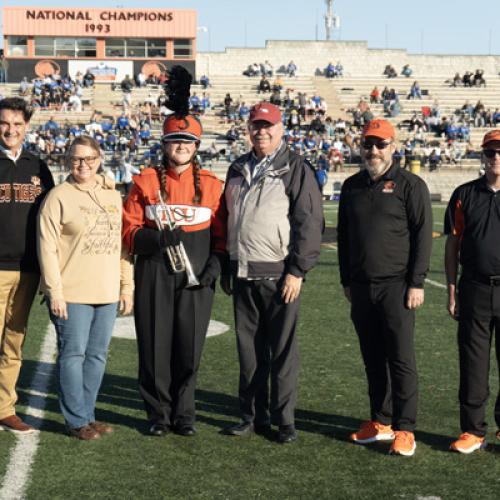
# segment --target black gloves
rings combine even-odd
[[[232,295],[233,287],[233,278],[231,274],[222,274],[221,277],[220,282],[221,288],[225,294],[229,296]]]
[[[221,265],[219,256],[216,254],[211,254],[207,262],[203,271],[198,279],[201,286],[211,286],[213,283],[219,276],[221,272]]]
[[[143,227],[136,232],[134,238],[134,253],[138,255],[150,255],[158,252],[159,251],[164,251],[167,246],[178,245],[182,239],[182,231],[180,228],[176,228],[172,231],[165,229],[161,231],[148,227]]]
[[[172,230],[165,228],[161,231],[159,240],[160,248],[163,250],[168,247],[172,247],[180,244],[182,235],[181,236],[182,230],[177,227]]]

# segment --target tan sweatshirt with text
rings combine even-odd
[[[41,291],[51,299],[65,300],[70,303],[93,304],[106,304],[118,301],[120,294],[133,295],[133,269],[131,261],[122,250],[121,238],[122,206],[121,196],[114,188],[114,181],[103,175],[98,175],[96,187],[86,188],[77,184],[70,175],[67,180],[50,191],[43,202],[38,217],[38,255],[41,271]]]

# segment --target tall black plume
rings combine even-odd
[[[182,118],[189,114],[189,106],[190,88],[192,81],[192,76],[184,67],[177,65],[172,67],[169,73],[169,78],[165,86],[165,90],[168,97],[167,107],[173,111],[177,118]]]

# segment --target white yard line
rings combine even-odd
[[[441,289],[447,289],[447,287],[446,285],[439,282],[434,281],[426,278],[425,281],[427,283]]]
[[[40,437],[39,428],[43,421],[50,382],[54,371],[54,360],[57,350],[56,335],[52,323],[47,329],[37,366],[29,391],[29,395],[26,407],[26,422],[37,428],[37,432],[25,435],[16,434],[17,440],[15,445],[10,454],[9,463],[0,488],[0,500],[20,500],[24,498],[30,477],[30,473],[38,447]],[[117,319],[113,335],[114,337],[135,339],[135,329],[132,315]],[[214,336],[222,334],[229,330],[229,325],[211,319],[207,336]]]
[[[113,333],[113,338],[119,338],[135,340],[136,338],[136,334],[134,320],[134,316],[127,316],[123,317],[118,317],[115,323],[115,327]],[[230,327],[226,324],[215,320],[210,320],[210,321],[207,333],[207,337],[217,336],[229,331]]]
[[[37,432],[25,435],[17,435],[17,441],[10,454],[9,462],[0,490],[0,500],[16,500],[25,498],[26,489],[28,485],[29,477],[39,443],[40,435],[38,429]],[[30,396],[28,397],[26,413],[26,422],[38,428],[43,420],[50,381],[54,370],[54,360],[57,348],[55,331],[51,323],[47,328],[46,334],[42,346],[39,361],[31,385]]]

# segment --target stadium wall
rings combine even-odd
[[[478,169],[454,170],[444,168],[437,172],[420,172],[419,176],[424,180],[434,201],[436,201],[436,196],[440,196],[442,202],[447,204],[455,188],[460,185],[478,178],[479,174]],[[329,195],[333,193],[333,187],[334,183],[342,183],[350,176],[358,171],[350,168],[347,172],[329,172],[328,177],[328,183],[324,190],[324,194]]]
[[[298,75],[313,75],[319,70],[323,70],[330,61],[341,61],[347,76],[360,76],[370,74],[381,74],[386,64],[392,64],[399,73],[404,64],[409,64],[416,75],[430,75],[452,77],[456,72],[473,71],[479,68],[483,69],[486,75],[500,74],[500,55],[450,55],[428,54],[411,54],[402,49],[370,49],[365,41],[300,41],[268,40],[263,48],[230,47],[223,52],[205,52],[197,54],[196,63],[197,75],[229,75],[240,74],[250,64],[255,62],[260,63],[267,60],[277,69],[288,64],[291,59],[298,65]]]

